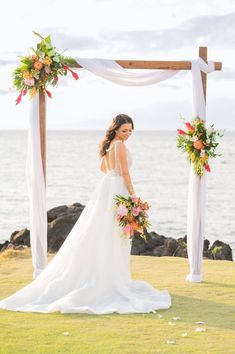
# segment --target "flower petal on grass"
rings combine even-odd
[[[71,334],[68,332],[63,332],[62,334],[65,336],[69,336]]]
[[[188,333],[184,332],[186,333],[182,333],[181,336],[183,337],[187,337],[188,335]]]
[[[168,340],[167,339],[166,344],[175,344],[177,343],[173,340]]]
[[[170,321],[167,323],[172,326],[175,326],[175,323]]]
[[[203,327],[198,327],[194,330],[197,332],[204,332],[207,330]]]

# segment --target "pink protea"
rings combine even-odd
[[[125,216],[128,214],[128,210],[124,205],[120,204],[117,209],[117,212],[118,216],[122,216],[120,217]]]

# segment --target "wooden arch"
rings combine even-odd
[[[129,60],[115,60],[118,64],[124,68],[129,69],[148,69],[155,70],[153,69],[170,70],[191,70],[191,61],[163,61]],[[46,103],[45,96],[44,92],[39,92],[39,107],[40,129],[41,154],[45,184],[46,186]],[[208,47],[199,47],[199,56],[207,63],[207,57]],[[203,88],[204,95],[206,103],[207,80],[207,76],[205,73],[201,72]],[[215,62],[215,70],[222,70],[222,62]],[[82,67],[78,64],[74,67],[80,68]]]

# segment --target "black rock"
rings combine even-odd
[[[72,214],[70,213],[77,214],[79,217],[85,206],[79,203],[75,203],[73,204],[68,206],[66,205],[59,206],[51,209],[47,212],[47,216],[48,222],[49,223],[60,217]]]
[[[14,231],[10,237],[10,241],[14,246],[25,245],[29,247],[30,247],[30,231],[26,228],[19,231]]]
[[[163,256],[173,256],[178,246],[178,243],[176,239],[172,238],[167,238],[164,243],[164,249],[162,255]]]
[[[135,232],[134,235],[132,242],[131,250],[131,254],[139,255],[147,250],[147,243],[141,236],[140,237],[138,232]],[[132,253],[133,252],[135,253]]]
[[[156,247],[153,249],[153,256],[161,257],[162,256],[165,249],[165,246],[163,245]]]
[[[133,255],[144,255],[161,257],[162,256],[168,256],[187,257],[187,235],[181,238],[176,239],[171,237],[167,237],[160,235],[153,231],[149,232],[145,231],[145,239],[141,237],[139,233],[136,231],[132,240],[131,253]],[[75,203],[71,205],[64,205],[53,208],[47,212],[48,226],[48,251],[53,252],[57,252],[67,237],[69,233],[80,216],[85,206],[79,203]],[[223,259],[232,261],[232,251],[229,245],[221,241],[215,241],[209,250],[210,242],[205,239],[203,246],[203,256],[213,259]],[[2,244],[0,244],[0,251],[3,251],[8,248],[21,249],[26,247],[30,247],[30,231],[26,228],[22,230],[13,232],[10,238],[10,242],[6,241]]]
[[[208,250],[208,254],[209,258],[219,260],[226,260],[233,261],[232,252],[232,250],[230,246],[222,241],[216,240],[212,245],[210,249]]]
[[[6,248],[7,250],[7,248],[10,243],[7,239],[4,243],[0,244],[0,252],[4,251]]]
[[[78,214],[74,213],[70,213],[72,214],[65,214],[56,218],[56,219],[48,224],[48,251],[53,252],[57,252],[67,237],[69,233],[78,219],[79,218]]]
[[[206,239],[204,240],[203,249],[203,257],[209,258],[208,257],[208,253],[210,242],[210,241]]]

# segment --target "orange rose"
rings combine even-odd
[[[50,57],[46,57],[44,60],[44,64],[48,66],[51,66],[49,65],[53,62],[52,61]]]
[[[23,73],[23,78],[28,80],[32,79],[32,76],[28,70],[25,70]]]
[[[42,69],[43,65],[43,63],[39,61],[36,61],[34,64],[34,68],[38,70]]]
[[[133,220],[130,224],[133,230],[136,230],[138,228],[138,224],[134,221]]]
[[[141,208],[144,210],[148,210],[149,208],[149,206],[147,202],[145,202],[141,204]]]
[[[200,150],[204,147],[204,145],[202,141],[200,140],[196,140],[198,141],[195,141],[193,145],[195,149]]]

